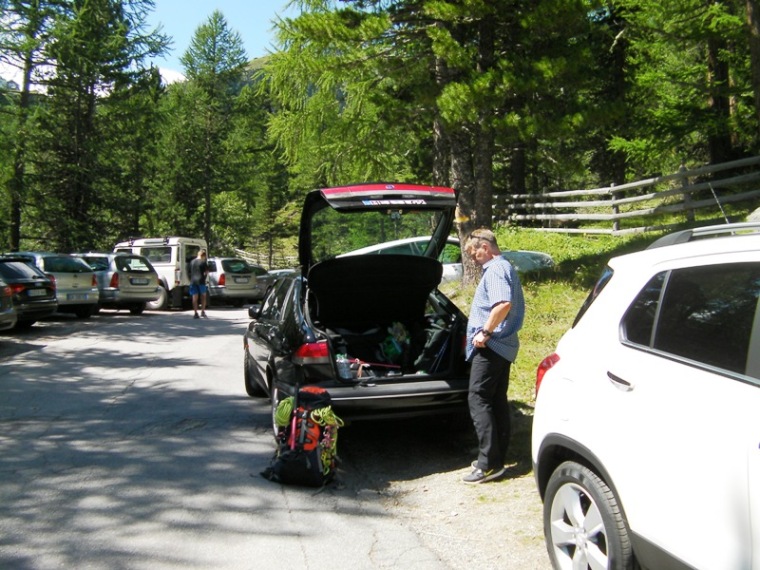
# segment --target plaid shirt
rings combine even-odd
[[[512,304],[506,319],[495,328],[492,335],[486,340],[486,345],[499,355],[511,362],[515,361],[519,347],[518,333],[523,323],[525,308],[521,284],[516,269],[506,260],[500,256],[490,260],[483,265],[483,274],[474,295],[468,322],[466,354],[467,360],[471,360],[475,349],[472,343],[473,338],[484,326],[492,308],[498,303],[507,301]]]

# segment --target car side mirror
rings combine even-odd
[[[260,304],[256,304],[251,306],[248,308],[248,314],[250,319],[254,320],[259,318],[261,314],[261,306]]]

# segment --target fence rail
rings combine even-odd
[[[715,209],[725,218],[722,205],[747,201],[760,198],[760,156],[687,170],[683,165],[676,173],[605,188],[500,196],[495,198],[494,221],[541,223],[539,230],[570,233],[590,233],[620,235],[665,229],[694,221],[696,210]],[[663,214],[675,214],[683,212],[685,219],[681,222],[662,222]],[[610,227],[576,227],[582,222],[602,222],[611,223]],[[622,229],[621,222],[625,220],[639,225]]]

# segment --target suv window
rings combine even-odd
[[[171,263],[171,247],[167,246],[153,246],[151,247],[141,247],[139,253],[145,257],[150,261],[154,263]]]
[[[663,272],[655,276],[639,294],[624,317],[622,331],[627,341],[736,373],[745,374],[750,350],[750,341],[760,293],[760,263],[739,263],[735,264],[689,268]]]

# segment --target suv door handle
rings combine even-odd
[[[632,391],[634,387],[631,383],[612,373],[608,371],[607,375],[610,380],[615,387],[623,391]]]

